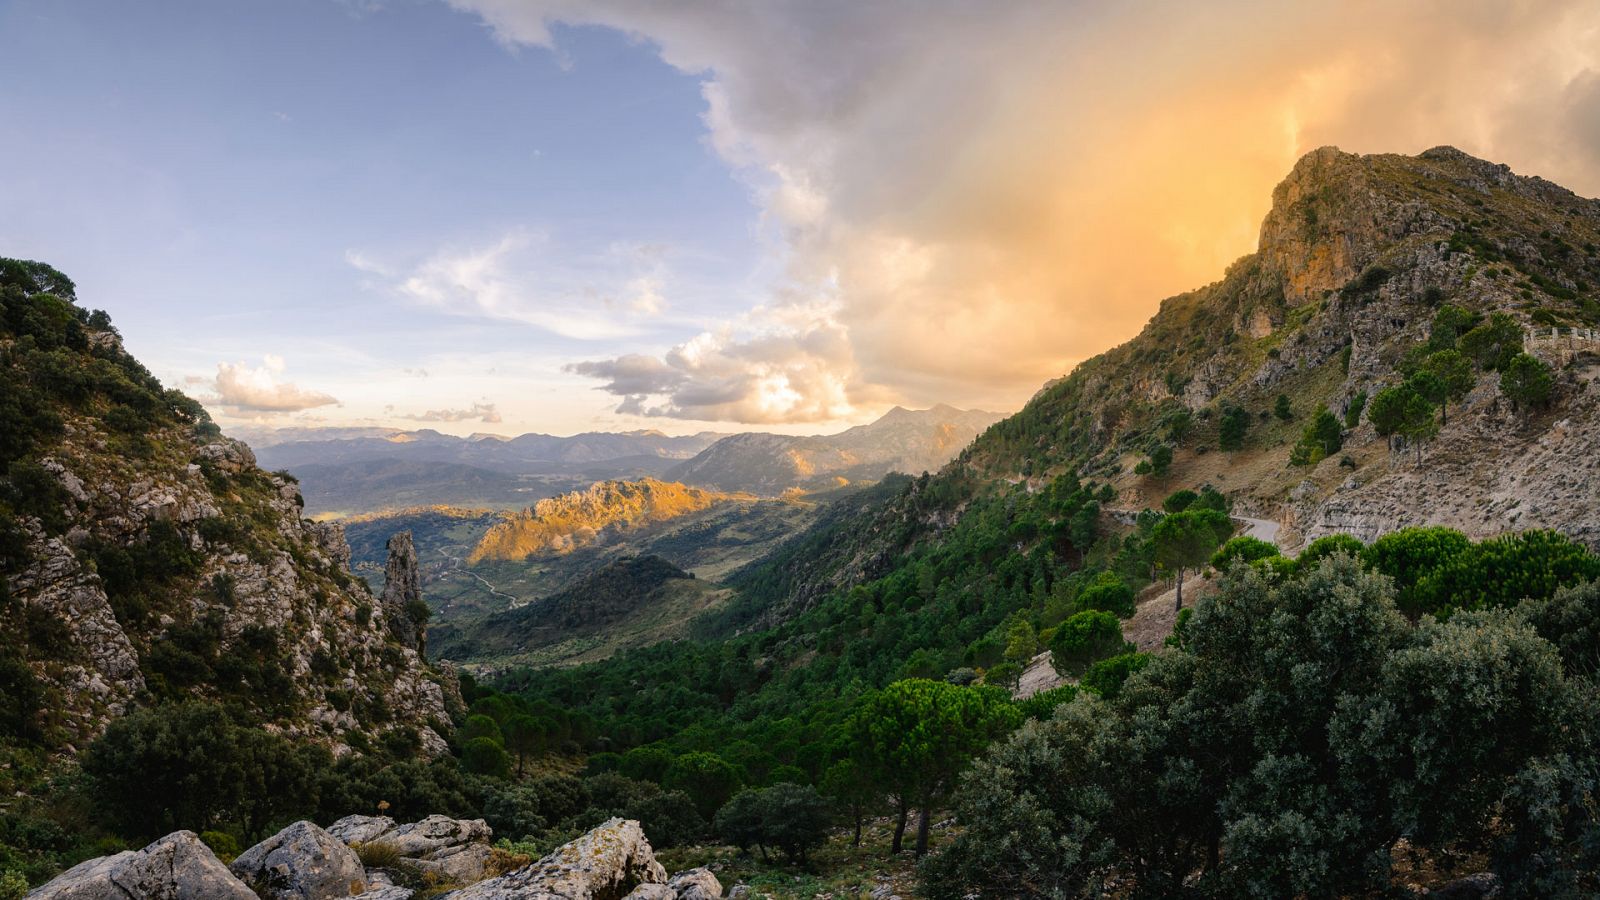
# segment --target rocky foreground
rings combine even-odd
[[[490,846],[491,830],[483,820],[457,820],[439,815],[401,826],[389,818],[356,815],[339,820],[325,829],[309,821],[296,822],[225,864],[191,831],[174,832],[142,849],[85,861],[27,895],[30,900],[277,900],[408,900],[421,890],[429,897],[453,900],[714,900],[723,896],[722,886],[710,870],[695,869],[669,876],[656,859],[638,821],[614,818],[535,862],[505,870],[506,863],[526,862]]]

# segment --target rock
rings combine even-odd
[[[357,895],[353,895],[352,900],[410,900],[414,893],[412,889],[390,885],[384,885]]]
[[[469,884],[484,879],[486,865],[492,853],[490,846],[486,843],[471,843],[466,845],[446,847],[435,851],[423,858],[402,857],[402,863],[425,873],[430,872],[436,873],[441,880],[462,884]]]
[[[659,884],[642,884],[625,896],[624,900],[674,900],[678,896],[670,886]]]
[[[340,819],[329,826],[326,830],[329,834],[348,845],[369,842],[396,828],[395,820],[386,816],[351,815]]]
[[[381,840],[394,846],[401,856],[425,859],[432,858],[441,850],[473,843],[486,844],[490,841],[493,831],[483,819],[459,820],[441,815],[431,815],[418,822],[401,826],[380,836]]]
[[[730,889],[727,896],[728,900],[747,900],[750,896],[750,891],[749,887],[743,884],[738,884]]]
[[[709,869],[701,867],[674,874],[667,884],[673,891],[673,896],[679,900],[720,900],[723,896],[723,889],[720,882]]]
[[[1500,896],[1500,886],[1497,876],[1488,872],[1482,872],[1457,879],[1428,892],[1427,897],[1445,900],[1485,900]]]
[[[346,897],[365,889],[366,873],[356,853],[344,843],[312,822],[300,820],[275,835],[245,851],[230,865],[230,870],[241,879],[255,886],[263,896],[280,900],[323,900],[327,898]]]
[[[388,554],[385,573],[385,584],[381,600],[392,631],[401,643],[421,653],[425,652],[425,628],[414,620],[408,609],[413,602],[422,602],[418,561],[411,533],[405,531],[394,534],[386,544]]]
[[[446,895],[451,900],[608,900],[627,896],[640,885],[666,885],[666,872],[657,861],[638,821],[613,818],[579,838],[557,849],[540,860],[525,867]]]
[[[180,831],[168,835],[138,851],[129,851],[80,863],[27,895],[28,900],[174,900],[256,900],[257,895],[236,878],[192,832]]]

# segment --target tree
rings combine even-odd
[[[707,820],[740,788],[743,779],[739,771],[731,764],[712,753],[697,751],[678,756],[667,770],[663,780],[663,787],[683,791],[693,799],[695,807]]]
[[[1385,388],[1373,396],[1367,406],[1367,416],[1379,436],[1390,437],[1400,432],[1404,426],[1407,406],[1411,397],[1415,396],[1415,390],[1408,385],[1398,385]]]
[[[1111,613],[1095,610],[1088,610],[1075,614],[1057,627],[1051,642],[1052,665],[1061,676],[1079,676],[1094,662],[1123,652],[1133,646],[1124,640],[1118,618]]]
[[[882,796],[865,769],[856,759],[844,758],[836,761],[824,772],[822,780],[822,791],[834,801],[837,807],[848,815],[853,830],[852,847],[859,847],[861,843],[862,823],[868,808]]]
[[[517,760],[516,775],[520,778],[524,771],[526,757],[544,752],[553,729],[547,720],[524,714],[518,714],[507,720],[503,729],[504,745],[509,752],[515,755]]]
[[[1219,571],[1224,571],[1236,562],[1250,563],[1260,559],[1279,556],[1280,552],[1276,545],[1248,535],[1242,535],[1229,539],[1210,560],[1210,565]]]
[[[1226,451],[1234,451],[1242,448],[1245,435],[1251,420],[1250,413],[1238,406],[1226,405],[1222,411],[1219,427],[1219,449]]]
[[[1114,572],[1107,571],[1101,573],[1080,591],[1076,599],[1076,604],[1079,610],[1100,610],[1112,613],[1121,618],[1129,618],[1135,614],[1135,591]]]
[[[1426,399],[1440,407],[1441,423],[1446,418],[1448,403],[1460,401],[1472,388],[1476,381],[1471,362],[1465,355],[1454,349],[1443,349],[1426,356],[1418,373],[1429,377],[1424,384],[1415,387]]]
[[[1523,349],[1523,328],[1511,315],[1501,312],[1490,314],[1488,320],[1463,334],[1459,341],[1459,350],[1485,370],[1503,370]]]
[[[1149,460],[1152,474],[1159,479],[1165,479],[1169,472],[1173,461],[1174,455],[1172,447],[1166,444],[1159,444],[1149,453]]]
[[[461,764],[463,770],[469,773],[500,778],[510,777],[510,757],[502,744],[489,737],[478,737],[467,741],[462,747]]]
[[[930,812],[945,801],[967,763],[996,738],[1012,730],[1020,718],[1006,691],[991,687],[960,687],[923,678],[895,682],[882,690],[867,695],[858,703],[849,727],[851,739],[876,783],[901,800],[892,852],[900,852],[908,809],[920,809],[916,849],[919,856],[926,852]]]
[[[1195,503],[1199,496],[1195,491],[1188,489],[1181,489],[1170,494],[1163,500],[1162,507],[1166,513],[1178,513],[1188,509]]]
[[[645,746],[629,749],[619,761],[618,771],[627,777],[659,784],[663,783],[667,772],[675,759],[675,755],[665,747],[657,746]]]
[[[503,743],[502,731],[496,719],[484,714],[469,715],[467,719],[458,730],[457,737],[463,744],[478,738],[487,738],[497,743]]]
[[[1501,391],[1513,405],[1514,409],[1520,410],[1541,407],[1547,403],[1551,395],[1554,382],[1551,368],[1537,358],[1527,353],[1519,353],[1510,359],[1501,374],[1500,383]]]
[[[1460,531],[1442,527],[1414,527],[1394,531],[1382,536],[1362,550],[1362,560],[1368,566],[1393,579],[1398,607],[1413,616],[1429,611],[1423,597],[1417,593],[1417,586],[1430,573],[1473,549],[1471,543]]]
[[[1337,452],[1342,446],[1342,431],[1338,420],[1325,405],[1319,404],[1312,418],[1290,456],[1290,464],[1314,466],[1323,459]]]
[[[1185,570],[1205,565],[1222,542],[1232,532],[1232,522],[1225,514],[1215,510],[1188,510],[1167,516],[1157,523],[1152,534],[1156,562],[1176,574],[1176,609],[1182,609],[1182,587]]]
[[[1274,407],[1274,414],[1279,420],[1287,422],[1293,418],[1293,413],[1291,403],[1289,397],[1285,394],[1279,394],[1276,399]]]
[[[1460,336],[1475,325],[1477,320],[1476,316],[1458,305],[1446,303],[1437,310],[1430,326],[1430,338],[1428,346],[1435,350],[1454,349]]]
[[[1007,630],[1007,642],[1004,654],[1005,660],[1020,666],[1029,662],[1038,651],[1038,635],[1033,626],[1025,617],[1017,616]]]
[[[1015,689],[1018,684],[1023,673],[1023,668],[1020,664],[1010,661],[1005,661],[994,665],[987,670],[983,680],[985,684],[1003,688],[1009,691]]]

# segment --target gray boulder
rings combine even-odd
[[[139,851],[128,851],[83,862],[26,895],[29,900],[212,900],[256,900],[256,895],[228,870],[192,831],[179,831],[162,838]]]
[[[393,845],[402,857],[430,858],[440,850],[475,843],[487,844],[492,836],[492,830],[483,819],[459,820],[440,815],[432,815],[418,822],[400,826],[374,839]]]
[[[245,851],[230,866],[231,871],[242,880],[253,885],[263,896],[277,900],[324,900],[347,897],[365,890],[366,874],[359,858],[350,847],[311,821],[299,821],[287,827],[275,835]]]
[[[676,900],[720,900],[723,896],[723,888],[716,876],[708,869],[701,867],[674,874],[668,883]]]
[[[370,889],[363,893],[353,896],[350,900],[409,900],[415,892],[411,889],[392,885],[384,885]]]
[[[661,884],[644,884],[638,886],[623,899],[626,900],[676,900],[677,895],[671,887]]]
[[[612,900],[626,897],[640,885],[666,885],[667,879],[637,821],[613,818],[577,839],[558,848],[540,860],[525,867],[445,895],[450,900]]]
[[[460,884],[469,884],[484,879],[486,865],[492,854],[490,846],[485,843],[472,843],[463,845],[447,847],[437,850],[423,858],[403,857],[400,863],[423,873],[435,873],[440,880]]]
[[[347,844],[363,843],[371,841],[396,828],[395,819],[385,816],[350,815],[338,820],[325,829],[330,835]]]

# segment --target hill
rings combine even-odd
[[[897,407],[873,422],[832,435],[792,436],[761,433],[738,434],[722,438],[692,458],[669,469],[664,477],[705,487],[774,496],[791,489],[818,490],[858,481],[874,482],[889,472],[919,473],[938,470],[976,435],[1001,417],[996,414],[978,410],[966,411],[942,405],[925,410],[908,410]]]
[[[378,599],[348,571],[349,549],[339,528],[302,519],[300,494],[292,478],[260,470],[247,446],[220,435],[198,403],[162,385],[125,351],[106,314],[77,307],[72,282],[44,264],[0,259],[0,470],[0,630],[0,661],[6,706],[5,736],[62,748],[80,746],[136,707],[189,700],[223,700],[251,721],[342,752],[394,733],[432,754],[444,752],[454,681],[423,660],[415,611],[396,593]]]
[[[477,619],[436,626],[429,636],[440,655],[467,663],[487,661],[499,666],[567,664],[604,659],[622,649],[667,641],[685,635],[688,621],[712,608],[727,595],[657,556],[618,558],[564,590],[543,599]]]

